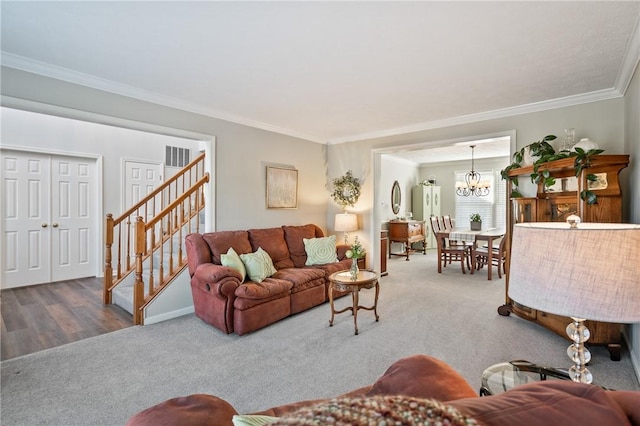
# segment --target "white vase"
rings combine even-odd
[[[523,152],[523,158],[522,165],[524,166],[533,165],[535,161],[539,158],[539,156],[535,156],[531,153],[531,149],[528,147],[526,147]]]
[[[594,149],[598,149],[599,145],[594,141],[593,141],[588,138],[581,138],[580,141],[573,146],[572,151],[575,151],[575,148],[579,147],[585,151],[588,151]]]

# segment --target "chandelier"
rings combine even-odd
[[[466,196],[475,195],[479,197],[488,195],[490,186],[488,181],[482,181],[480,173],[476,172],[474,169],[474,151],[475,145],[470,145],[472,153],[471,171],[465,174],[465,182],[456,182],[456,194],[460,196]]]

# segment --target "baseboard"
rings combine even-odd
[[[153,324],[171,319],[190,314],[194,312],[194,306],[190,306],[181,309],[169,312],[163,313],[158,315],[146,317],[144,320],[144,324],[147,325]]]

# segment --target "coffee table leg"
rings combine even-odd
[[[354,319],[355,335],[358,335],[357,316],[358,309],[359,303],[359,293],[358,289],[354,289],[352,293],[353,295],[353,313]]]
[[[334,326],[333,325],[335,310],[334,311],[333,291],[333,285],[334,284],[330,283],[328,293],[329,291],[329,297],[331,313],[331,318],[329,322],[330,327]]]
[[[379,292],[379,284],[377,281],[375,287],[374,307],[374,311],[376,322],[380,321],[379,320],[379,317],[377,313],[377,308]]]

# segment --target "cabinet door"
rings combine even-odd
[[[538,220],[537,211],[537,198],[515,198],[511,200],[512,204],[513,212],[514,223],[534,222]]]
[[[537,220],[541,222],[564,222],[569,215],[577,213],[578,209],[577,197],[574,196],[570,197],[562,197],[543,199],[538,199],[538,211]]]
[[[414,220],[427,220],[429,213],[425,208],[424,199],[425,190],[424,192],[425,187],[421,185],[413,186],[412,193],[412,212]]]
[[[431,215],[438,216],[442,215],[441,214],[441,206],[440,208],[441,201],[440,197],[441,189],[440,187],[434,186],[435,187],[431,187],[432,193],[432,206]]]

